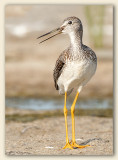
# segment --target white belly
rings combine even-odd
[[[60,92],[61,92],[65,93],[64,92],[72,89],[73,88],[78,87],[78,89],[86,84],[91,78],[94,74],[96,70],[96,63],[93,63],[91,60],[90,62],[86,61],[82,61],[78,62],[79,61],[72,61],[74,62],[69,62],[64,69],[60,77],[59,78],[57,83],[58,83],[59,88]]]

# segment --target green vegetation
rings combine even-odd
[[[104,18],[105,6],[91,6],[87,5],[86,7],[85,5],[85,15],[88,23],[88,27],[90,36],[93,40],[92,42],[94,46],[94,47],[98,48],[102,48],[103,46],[103,28]]]

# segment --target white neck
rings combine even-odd
[[[77,32],[70,32],[69,35],[71,43],[71,48],[74,49],[72,50],[76,52],[80,50],[78,49],[81,49],[82,45],[82,35],[79,31]]]

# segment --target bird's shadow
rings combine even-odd
[[[84,142],[83,142],[78,145],[85,145],[89,143],[90,142],[91,142],[95,140],[101,140],[99,141],[103,140],[100,138],[91,138],[93,139],[89,139]]]

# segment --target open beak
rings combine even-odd
[[[65,28],[61,27],[59,28],[57,28],[45,34],[40,36],[41,37],[36,38],[38,39],[53,33],[55,34],[44,40],[39,43],[39,44],[57,35],[62,33],[62,30]],[[54,33],[56,32],[58,33]]]

